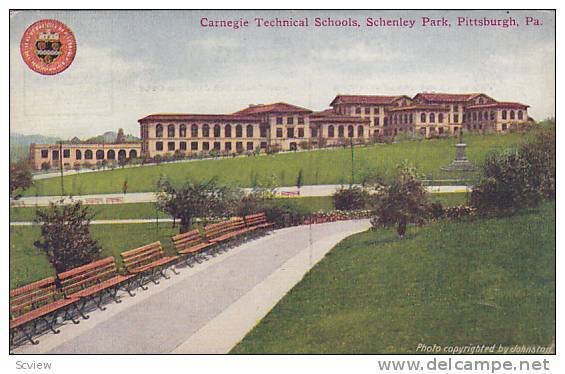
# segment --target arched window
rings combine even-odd
[[[130,150],[129,154],[129,158],[132,159],[138,158],[137,157],[137,151],[135,150]]]
[[[191,127],[191,137],[193,138],[197,138],[198,136],[198,125],[196,124],[192,124]]]
[[[208,124],[204,124],[202,128],[202,137],[209,137],[210,135],[210,129]]]
[[[175,125],[171,124],[169,124],[168,127],[168,137],[170,138],[174,138],[175,136]]]
[[[118,155],[118,159],[121,160],[125,160],[126,158],[126,151],[122,149],[123,150],[119,150]]]
[[[504,110],[502,112],[502,119],[505,119],[503,120],[507,119],[507,112],[508,111]]]
[[[242,133],[242,126],[240,125],[236,125],[236,135],[234,136],[238,137],[242,137],[243,136]]]
[[[103,160],[104,158],[104,151],[102,150],[97,150],[96,153],[96,159],[99,160]]]
[[[354,136],[354,127],[351,125],[349,125],[348,128],[348,136],[349,138],[353,138]]]
[[[214,125],[214,131],[213,129],[214,135],[214,137],[220,137],[221,135],[221,129],[219,124],[215,124],[217,125]]]
[[[232,132],[231,125],[229,124],[227,124],[224,129],[225,136],[224,134],[224,136],[228,138],[231,138],[232,134],[230,133]]]
[[[363,137],[364,135],[364,127],[360,125],[359,125],[357,129],[357,136],[359,137]]]
[[[247,125],[246,130],[246,135],[248,138],[252,138],[254,135],[254,130],[252,125]]]
[[[82,152],[80,150],[76,150],[76,154],[75,158],[78,160],[81,160],[82,158]]]
[[[335,126],[331,125],[328,128],[328,136],[329,138],[333,138],[335,135],[334,131],[334,127]]]
[[[185,138],[186,137],[186,133],[187,131],[186,126],[185,124],[181,124],[179,130],[179,135],[181,138]]]
[[[343,138],[344,136],[344,126],[340,125],[338,128],[338,136],[339,138]]]
[[[93,152],[90,150],[86,150],[84,154],[86,160],[87,159],[93,159]]]
[[[435,115],[434,113],[430,113],[429,116],[429,121],[430,123],[434,123],[435,121]]]
[[[423,123],[426,123],[426,115],[425,113],[421,113],[421,119],[419,120]]]
[[[115,160],[115,151],[113,150],[109,150],[107,153],[107,158],[110,160]]]
[[[521,120],[523,119],[523,112],[524,111],[520,110],[518,112],[518,119]]]
[[[511,110],[510,113],[510,119],[513,119],[511,120],[515,119],[515,114],[514,110]]]
[[[157,124],[156,127],[156,137],[163,137],[163,126],[161,124]]]
[[[439,123],[443,123],[444,119],[444,117],[443,113],[439,113],[438,116],[438,121]]]

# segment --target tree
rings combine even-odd
[[[62,201],[60,205],[52,203],[46,211],[40,210],[37,211],[35,221],[41,224],[41,232],[42,240],[35,241],[34,246],[46,253],[50,262],[58,273],[89,263],[98,258],[101,251],[101,246],[91,237],[89,229],[90,223],[94,216],[88,207],[82,205],[80,201],[70,203],[63,206]]]
[[[21,192],[33,185],[33,180],[31,172],[29,165],[26,161],[22,161],[10,165],[10,197],[16,198],[19,197]]]
[[[402,238],[405,234],[408,223],[420,224],[424,223],[428,213],[428,205],[427,192],[421,182],[417,177],[415,168],[402,164],[397,175],[390,185],[383,187],[383,190],[375,201],[376,206],[375,215],[372,219],[371,222],[374,227],[384,227],[397,226],[397,233]]]
[[[365,209],[367,205],[369,198],[368,193],[360,187],[356,186],[354,186],[347,188],[342,188],[336,191],[332,196],[334,203],[335,208],[342,211],[355,210]]]
[[[297,176],[296,182],[296,186],[299,191],[303,184],[303,171],[304,170],[300,169]]]
[[[157,204],[159,208],[173,217],[180,220],[180,234],[188,231],[191,226],[193,217],[201,217],[205,218],[218,215],[224,215],[226,211],[233,207],[233,203],[237,200],[236,192],[228,186],[219,186],[214,179],[206,182],[196,182],[198,183],[186,182],[183,186],[176,187],[165,181],[160,184]]]

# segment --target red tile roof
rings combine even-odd
[[[322,111],[313,113],[310,117],[310,123],[368,123],[370,122],[369,118],[364,118],[353,116],[341,115],[337,113],[331,108]]]
[[[253,105],[249,107],[239,111],[235,112],[234,115],[253,115],[269,113],[303,113],[305,114],[313,112],[311,110],[301,107],[282,102],[277,103]]]
[[[394,112],[412,110],[428,110],[433,111],[431,110],[440,111],[449,111],[449,108],[444,107],[439,105],[421,104],[415,104],[415,105],[396,107],[388,109],[388,112]]]
[[[247,122],[256,122],[260,120],[256,117],[240,115],[228,114],[172,114],[155,114],[149,115],[138,120],[138,122],[149,121],[164,121],[162,122],[171,121],[220,121]]]
[[[398,99],[402,97],[410,98],[404,95],[389,96],[375,95],[337,95],[330,104],[330,106],[333,106],[337,103],[342,104],[348,104],[371,105],[389,105]]]
[[[420,99],[424,101],[443,102],[447,103],[454,102],[466,102],[477,96],[484,94],[479,93],[458,94],[438,93],[419,93],[414,96],[414,100]]]
[[[529,107],[529,105],[527,105],[515,102],[496,102],[494,103],[480,104],[468,106],[467,105],[466,109],[471,109],[490,108],[510,108],[525,109]]]

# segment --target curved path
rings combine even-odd
[[[109,303],[106,311],[93,311],[88,320],[83,320],[77,325],[67,323],[61,327],[61,333],[57,335],[50,333],[39,337],[40,343],[35,346],[28,344],[18,347],[13,353],[120,353],[228,353],[304,275],[315,264],[332,248],[345,237],[370,228],[369,220],[356,220],[287,228],[274,231],[265,236],[245,243],[192,268],[180,268],[180,275],[172,275],[170,280],[163,279],[159,285],[150,286],[148,291],[137,291],[137,296],[132,297],[122,294],[122,304]]]

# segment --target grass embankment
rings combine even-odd
[[[293,288],[244,340],[234,348],[233,353],[402,353],[415,352],[419,343],[444,346],[453,345],[500,344],[504,345],[549,346],[555,338],[555,204],[546,203],[541,208],[505,218],[483,219],[461,223],[443,222],[420,228],[411,228],[408,237],[400,241],[392,230],[369,231],[348,238],[339,244]]]
[[[196,181],[217,177],[220,183],[230,184],[235,186],[248,187],[256,183],[275,180],[279,186],[291,186],[295,184],[299,170],[303,170],[303,184],[308,185],[349,183],[351,174],[351,150],[341,148],[262,156],[254,156],[229,159],[177,163],[72,175],[65,177],[65,190],[68,194],[77,195],[100,193],[118,193],[122,191],[123,182],[127,180],[130,192],[141,192],[154,191],[158,180],[163,177],[173,183],[179,183],[189,179]],[[390,175],[401,161],[407,160],[414,164],[428,178],[457,178],[463,176],[441,171],[441,167],[453,161],[455,138],[443,139],[399,142],[394,144],[379,144],[355,148],[355,181],[360,182],[366,174]],[[489,151],[514,147],[526,135],[520,134],[491,135],[469,135],[464,139],[468,146],[468,157],[473,163],[480,164]],[[60,194],[60,182],[58,178],[35,181],[35,186],[24,192],[26,196]],[[463,177],[471,177],[468,173]]]

